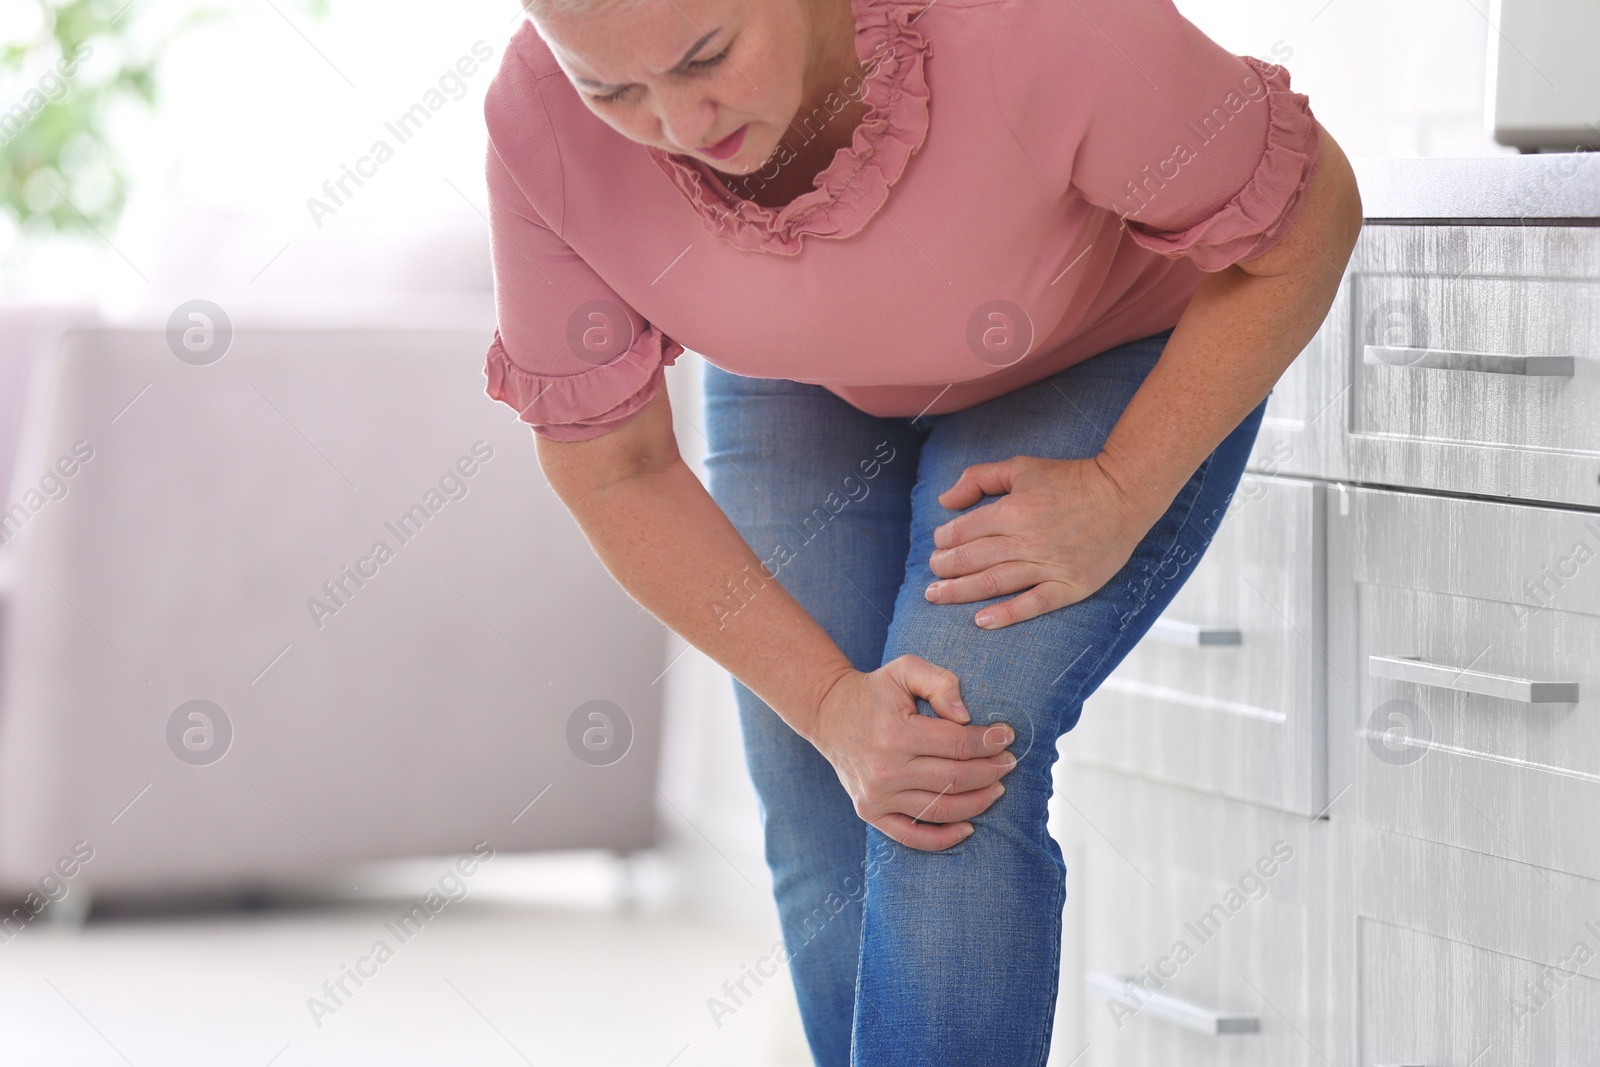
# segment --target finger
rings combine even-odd
[[[889,813],[870,822],[881,831],[904,846],[926,851],[943,851],[970,836],[976,828],[969,822],[948,823],[944,824],[915,822],[911,816],[898,813]]]
[[[963,792],[931,792],[923,790],[905,790],[895,795],[889,802],[891,811],[906,814],[923,822],[949,823],[973,818],[989,808],[1005,791],[1004,783],[996,782],[991,784]]]
[[[1011,599],[985,607],[976,614],[973,622],[985,629],[996,629],[1042,615],[1082,599],[1073,589],[1064,583],[1052,581],[1041,583]]]
[[[904,654],[888,664],[886,673],[909,693],[926,700],[940,717],[956,723],[969,723],[972,716],[961,701],[958,679],[954,673],[911,654]]]
[[[1007,723],[999,722],[982,725],[963,725],[919,715],[910,719],[908,727],[914,734],[908,768],[923,759],[955,762],[951,765],[972,761],[985,761],[1000,755],[1015,741],[1015,732]],[[948,778],[933,785],[934,790],[942,789],[950,783]],[[958,783],[956,789],[975,787]]]
[[[924,592],[929,602],[950,604],[969,603],[998,597],[1037,587],[1044,579],[1044,574],[1036,564],[1018,561],[1000,562],[974,574],[944,579],[931,583]]]
[[[946,759],[932,756],[918,757],[910,761],[896,777],[897,790],[878,803],[885,809],[903,810],[892,799],[902,792],[918,792],[926,794],[929,799],[940,794],[959,795],[991,787],[1017,766],[1017,757],[1007,750],[993,756],[967,759]]]
[[[1022,555],[1017,544],[1012,539],[1001,537],[987,537],[980,540],[953,548],[937,550],[930,554],[929,561],[930,570],[939,578],[955,578],[975,574],[995,565],[1018,560]]]
[[[1011,498],[1002,496],[998,499],[957,516],[935,528],[933,532],[934,542],[938,549],[947,549],[975,541],[982,537],[1013,534],[1017,532],[1021,523],[1013,507],[1009,506]]]
[[[1010,491],[1017,473],[1016,466],[1019,457],[1007,460],[973,465],[966,468],[951,487],[939,496],[939,503],[948,510],[957,510],[969,507],[986,495],[1001,495]]]

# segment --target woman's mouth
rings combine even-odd
[[[700,149],[701,153],[712,158],[722,160],[733,156],[741,146],[748,127],[748,122],[740,127],[733,133],[712,145]]]

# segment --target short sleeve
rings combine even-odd
[[[1305,95],[1292,92],[1285,67],[1228,52],[1181,15],[1169,0],[1007,0],[1008,20],[1000,35],[1033,62],[1006,66],[996,51],[993,65],[997,94],[1024,149],[1049,180],[1063,182],[1090,204],[1121,216],[1131,241],[1162,256],[1187,258],[1203,271],[1216,271],[1266,253],[1286,235],[1299,214],[1321,153],[1320,130]]]
[[[684,349],[625,303],[535,209],[494,142],[497,115],[491,114],[491,137],[487,153],[487,177],[497,326],[484,365],[488,395],[509,405],[540,436],[559,441],[582,441],[614,430],[643,408],[663,387],[663,367],[672,364]],[[519,170],[530,183],[554,172],[559,196],[559,163],[546,156]],[[510,144],[514,158],[540,149],[520,135]],[[543,112],[537,103],[523,111],[524,121]]]

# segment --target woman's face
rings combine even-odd
[[[730,174],[750,173],[769,159],[804,100],[808,73],[812,65],[811,18],[806,0],[641,0],[607,10],[566,16],[553,12],[540,15],[536,27],[589,109],[626,138],[673,153],[698,157],[715,169]]]

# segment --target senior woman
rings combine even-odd
[[[611,573],[641,605],[733,674],[747,765],[757,792],[787,960],[813,1056],[820,1065],[1041,1065],[1046,1059],[1057,993],[1065,864],[1046,824],[1056,747],[1090,694],[1158,617],[1210,543],[1243,470],[1271,387],[1324,320],[1362,221],[1350,165],[1280,67],[1224,51],[1163,0],[530,0],[485,101],[498,324],[486,365],[489,392],[533,427],[541,468]],[[679,456],[662,369],[687,348],[704,356],[709,492]]]

